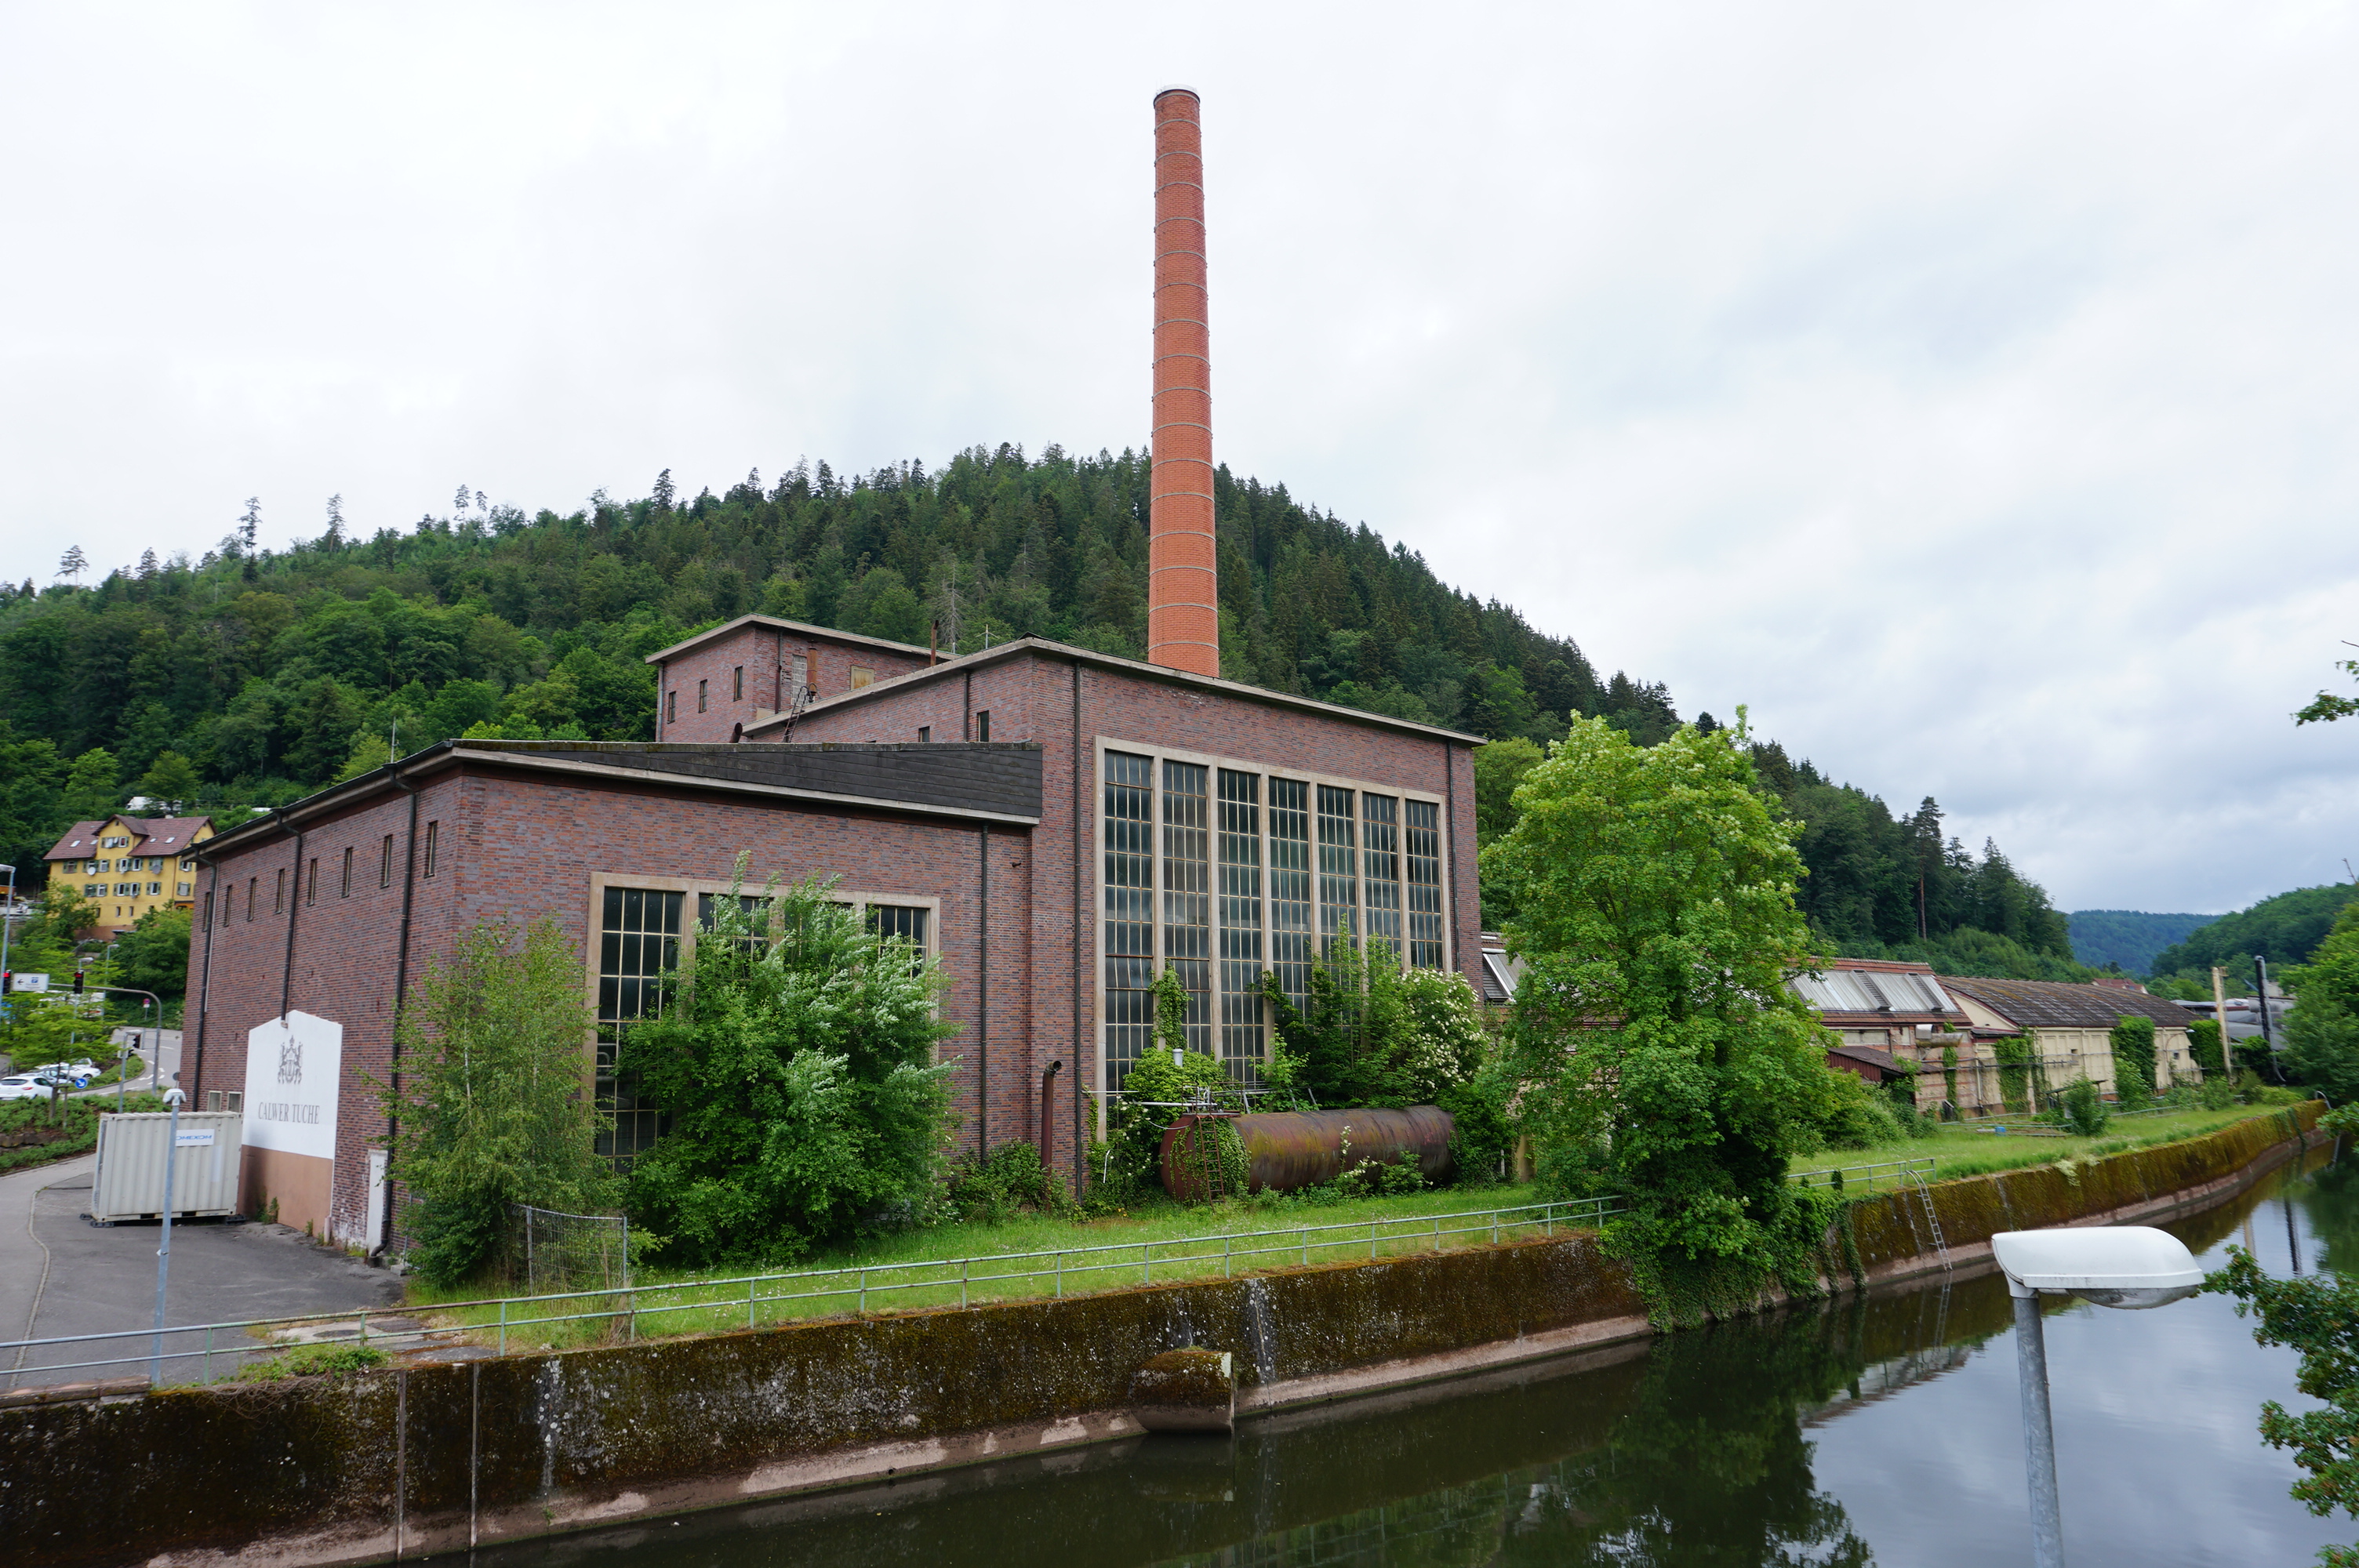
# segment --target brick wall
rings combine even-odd
[[[992,714],[991,741],[1037,741],[1045,752],[1043,801],[1030,863],[1029,948],[1038,964],[1029,978],[1028,1035],[1019,1050],[994,1054],[994,1138],[1027,1136],[1038,1111],[1025,1117],[999,1067],[1022,1063],[1034,1098],[1049,1063],[1063,1060],[1057,1158],[1068,1169],[1093,1116],[1086,1091],[1094,1086],[1097,968],[1096,748],[1101,741],[1171,749],[1441,795],[1450,822],[1444,857],[1445,917],[1456,965],[1479,989],[1479,914],[1474,852],[1474,795],[1471,744],[1352,719],[1344,709],[1329,716],[1212,688],[1093,665],[1028,650],[1003,659],[955,667],[807,715],[796,730],[796,741],[908,740],[924,724],[939,738],[976,738],[977,715]]]
[[[869,669],[878,682],[927,666],[927,655],[897,649],[896,645],[828,634],[785,622],[751,622],[660,664],[657,739],[668,741],[727,742],[734,726],[779,710],[791,699],[791,661],[798,653],[806,657],[808,680],[822,698],[852,690],[853,666]],[[698,683],[705,683],[705,708],[698,710]],[[743,673],[743,697],[738,697],[740,669]]]
[[[961,1029],[940,1050],[966,1063],[952,1082],[963,1147],[980,1136],[984,1065],[994,1090],[988,1123],[993,1142],[1027,1135],[1022,1061],[1000,1058],[1025,1036],[1021,1010],[1029,1003],[1027,830],[889,811],[828,810],[790,803],[742,801],[652,781],[574,781],[473,764],[440,773],[419,787],[419,841],[408,972],[411,984],[477,921],[555,919],[583,954],[585,994],[594,936],[593,873],[627,885],[637,880],[726,881],[740,850],[750,853],[746,885],[835,876],[846,891],[940,902],[935,940],[943,959],[942,1018]],[[294,835],[278,833],[221,856],[221,883],[241,889],[230,925],[210,925],[195,957],[212,966],[201,1010],[203,1071],[192,1089],[244,1087],[245,1033],[288,1007],[333,1020],[345,1028],[332,1230],[340,1241],[365,1239],[368,1152],[386,1133],[384,1108],[361,1075],[389,1081],[408,801],[387,794],[306,828],[301,857],[321,861],[318,901],[273,915],[269,901],[277,870],[297,866]],[[345,845],[355,846],[359,869],[349,898],[333,874]],[[376,885],[383,834],[397,835],[392,886]],[[424,876],[423,844],[427,823],[438,826],[435,875]],[[242,890],[250,877],[259,887],[255,918],[245,920]],[[991,862],[987,928],[982,892],[986,853]],[[687,899],[682,925],[694,923],[694,898]],[[989,929],[989,985],[983,952]]]

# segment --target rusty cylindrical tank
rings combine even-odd
[[[1451,1173],[1452,1117],[1434,1106],[1398,1109],[1358,1109],[1252,1114],[1225,1119],[1234,1127],[1246,1154],[1248,1190],[1290,1192],[1332,1181],[1347,1168],[1371,1160],[1390,1165],[1407,1150],[1415,1155],[1420,1172],[1430,1183],[1444,1180]],[[1214,1195],[1203,1193],[1200,1162],[1193,1145],[1197,1123],[1217,1119],[1182,1116],[1167,1130],[1159,1154],[1165,1189],[1176,1196],[1193,1201]]]
[[[1208,676],[1220,675],[1212,463],[1210,425],[1208,297],[1200,100],[1190,88],[1164,89],[1154,100],[1156,161],[1148,639],[1148,662]]]

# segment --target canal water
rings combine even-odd
[[[1234,1439],[1165,1436],[483,1554],[502,1568],[792,1568],[841,1564],[1451,1564],[1977,1565],[2029,1562],[2026,1484],[2010,1308],[2002,1280],[1993,1276],[1614,1347],[1580,1359],[1242,1423]],[[2299,1411],[2291,1351],[2259,1348],[2228,1302],[2208,1295],[2147,1313],[2060,1305],[2047,1323],[2067,1560],[2077,1567],[2307,1563],[2321,1545],[2359,1540],[2359,1520],[2314,1518],[2287,1495],[2297,1469],[2256,1437],[2258,1406],[2274,1398]],[[2359,1160],[2272,1177],[2241,1199],[2171,1226],[2212,1267],[2248,1238],[2271,1273],[2359,1267]]]

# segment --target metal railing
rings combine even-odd
[[[1787,1179],[1789,1184],[1806,1187],[1816,1185],[1846,1192],[1855,1185],[1861,1189],[1872,1191],[1879,1181],[1896,1185],[1919,1178],[1930,1179],[1938,1162],[1933,1156],[1916,1159],[1878,1162],[1822,1170],[1788,1172]]]
[[[505,1356],[511,1333],[561,1324],[603,1321],[611,1336],[636,1340],[644,1331],[677,1334],[757,1327],[767,1306],[826,1301],[865,1315],[873,1298],[901,1298],[896,1305],[972,1304],[978,1289],[1020,1281],[1015,1289],[985,1293],[998,1299],[1022,1299],[1221,1273],[1228,1278],[1254,1259],[1274,1259],[1261,1267],[1358,1260],[1442,1249],[1445,1238],[1481,1235],[1488,1243],[1593,1227],[1625,1209],[1621,1198],[1608,1196],[1433,1215],[1365,1218],[1328,1224],[904,1262],[884,1262],[650,1284],[185,1325],[165,1329],[161,1362],[199,1362],[198,1382],[213,1382],[216,1357],[236,1364],[314,1345],[362,1346],[483,1335]],[[0,1360],[17,1387],[27,1377],[154,1361],[155,1329],[0,1341]],[[125,1355],[23,1366],[27,1352],[74,1345],[119,1346]],[[348,1321],[354,1328],[290,1344],[254,1333]],[[437,1326],[390,1328],[369,1320],[442,1318]],[[540,1312],[586,1303],[587,1310]]]

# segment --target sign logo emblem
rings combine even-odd
[[[301,1063],[301,1044],[289,1030],[282,1040],[277,1075],[277,1081],[282,1084],[297,1085],[302,1082]]]

